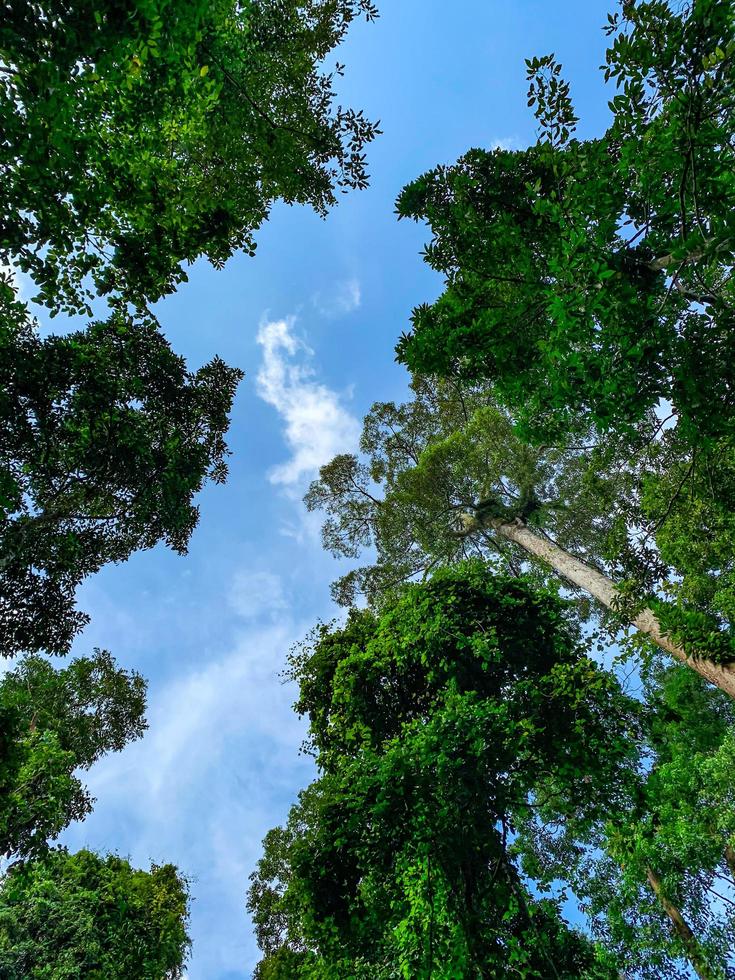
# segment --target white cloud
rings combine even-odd
[[[128,750],[128,761],[132,762],[137,750],[149,763],[144,779],[147,811],[159,801],[170,799],[170,791],[185,792],[185,786],[197,784],[202,775],[219,760],[229,739],[245,734],[256,743],[262,739],[278,743],[285,740],[293,746],[293,732],[300,726],[294,716],[289,717],[293,725],[284,725],[284,709],[291,699],[285,695],[277,674],[294,639],[293,624],[289,623],[287,628],[275,626],[243,634],[232,652],[198,670],[193,670],[167,686],[152,703],[148,712],[150,728],[146,738]]]
[[[267,571],[241,570],[235,574],[229,595],[230,605],[240,618],[252,620],[270,617],[286,608],[287,604],[281,579],[277,574]]]
[[[284,423],[284,439],[291,452],[291,459],[272,469],[269,475],[271,482],[293,487],[313,474],[336,454],[354,449],[359,440],[359,424],[342,404],[339,393],[314,380],[314,369],[307,363],[314,353],[293,332],[294,318],[263,323],[256,339],[263,349],[263,362],[257,377],[257,390],[261,398],[276,409]]]
[[[361,303],[361,291],[360,282],[355,276],[337,284],[332,293],[328,295],[321,291],[316,293],[312,298],[313,305],[322,316],[335,317],[346,315],[358,309]]]
[[[124,752],[103,757],[84,780],[99,803],[84,824],[73,826],[64,837],[73,849],[84,845],[103,850],[124,835],[127,853],[135,866],[147,867],[150,861],[171,861],[193,880],[192,934],[195,957],[189,968],[189,980],[205,980],[217,976],[249,977],[258,955],[243,907],[249,876],[262,853],[261,840],[269,828],[283,820],[298,788],[307,785],[313,775],[313,763],[298,752],[306,729],[291,708],[296,691],[278,676],[289,648],[307,632],[307,626],[286,616],[281,623],[242,629],[227,652],[189,668],[160,686],[152,685],[148,713],[150,728],[143,739],[128,746]]]
[[[492,140],[490,145],[492,149],[499,149],[507,151],[516,150],[520,148],[516,137],[510,137],[500,138]]]

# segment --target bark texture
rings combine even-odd
[[[517,544],[530,554],[546,562],[560,575],[590,594],[611,611],[616,611],[615,603],[618,593],[613,581],[589,565],[575,557],[547,538],[539,534],[520,521],[508,522],[497,520],[490,523],[493,529],[499,535]],[[631,624],[669,654],[694,670],[710,683],[717,686],[735,700],[735,665],[723,665],[707,659],[687,655],[684,649],[665,634],[653,610],[645,608],[631,619]]]
[[[663,891],[661,882],[658,876],[652,868],[647,868],[646,872],[649,883],[663,909],[669,918],[686,951],[687,958],[700,980],[717,980],[716,975],[712,972],[702,954],[702,950],[694,934],[678,908],[666,896]]]
[[[725,849],[725,858],[730,871],[731,877],[735,883],[735,849],[732,845],[728,844]]]

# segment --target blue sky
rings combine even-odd
[[[245,910],[245,891],[266,831],[283,820],[297,793],[312,777],[311,762],[298,752],[305,728],[290,709],[295,693],[278,678],[290,647],[317,622],[335,616],[327,587],[339,569],[320,547],[318,519],[306,514],[300,499],[318,467],[337,452],[356,449],[360,420],[374,401],[403,398],[407,375],[394,361],[393,348],[415,304],[435,297],[442,285],[419,259],[426,230],[394,219],[394,199],[404,184],[439,162],[451,162],[471,146],[524,146],[534,140],[534,120],[527,108],[524,57],[556,51],[572,84],[584,136],[604,128],[607,98],[599,71],[606,43],[601,28],[613,0],[516,0],[512,3],[495,0],[385,0],[378,23],[356,25],[337,57],[348,66],[340,96],[382,123],[384,133],[370,150],[371,187],[345,198],[325,222],[305,210],[277,206],[260,235],[256,258],[234,257],[220,273],[199,262],[178,294],[159,305],[158,314],[173,345],[195,368],[216,354],[247,371],[235,403],[230,439],[231,473],[226,487],[209,487],[201,496],[201,520],[186,558],[158,548],[104,571],[84,585],[79,601],[93,619],[74,649],[79,655],[101,646],[149,678],[149,731],[144,739],[96,765],[87,781],[98,800],[93,815],[64,835],[68,846],[118,850],[140,865],[173,860],[193,881],[191,980],[246,980],[259,957]]]

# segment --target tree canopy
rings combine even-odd
[[[697,443],[733,432],[733,309],[732,262],[735,249],[735,132],[732,105],[735,88],[735,13],[729,0],[696,0],[683,6],[650,0],[624,3],[609,19],[605,76],[617,89],[610,102],[612,122],[602,137],[579,141],[569,86],[553,56],[529,59],[529,105],[534,105],[541,135],[537,145],[523,151],[472,149],[454,165],[437,167],[405,187],[397,201],[398,214],[428,222],[433,237],[424,254],[428,263],[446,277],[446,290],[435,303],[415,308],[412,331],[399,342],[399,358],[418,372],[489,379],[533,439],[544,440],[581,426],[626,432],[663,399],[670,401],[689,439]]]
[[[207,479],[225,479],[225,434],[235,389],[242,374],[216,358],[194,373],[172,352],[147,307],[186,279],[184,264],[206,255],[218,268],[237,248],[253,253],[255,233],[276,200],[310,205],[324,216],[340,190],[367,185],[364,147],[379,131],[361,112],[335,104],[334,79],[343,66],[329,70],[324,61],[357,16],[376,17],[371,0],[268,0],[264,2],[133,0],[124,3],[48,2],[11,3],[0,26],[0,168],[4,178],[0,217],[0,416],[4,425],[0,449],[0,652],[7,656],[24,650],[66,652],[86,618],[74,608],[74,590],[85,576],[162,540],[181,553],[199,516],[192,499]],[[23,271],[38,291],[33,298],[51,312],[93,316],[93,299],[105,295],[113,311],[108,319],[72,333],[41,339],[7,267]]]
[[[603,439],[594,430],[564,438],[555,445],[536,446],[521,439],[512,416],[497,404],[494,390],[486,385],[417,377],[413,381],[414,398],[404,404],[377,403],[365,419],[361,441],[362,457],[342,454],[323,467],[305,498],[308,508],[324,510],[323,545],[338,556],[357,557],[372,544],[376,550],[372,564],[347,571],[334,585],[335,598],[349,605],[360,592],[377,605],[402,582],[464,557],[480,556],[492,567],[517,573],[532,566],[542,582],[551,574],[565,585],[573,584],[586,598],[583,612],[600,611],[613,636],[622,626],[634,624],[640,633],[735,697],[735,651],[728,614],[730,556],[726,552],[726,522],[712,524],[712,536],[687,549],[686,537],[704,506],[691,491],[679,501],[681,485],[671,490],[671,471],[691,476],[696,470],[682,460],[678,436],[661,436],[661,423],[652,415],[637,427],[635,438]],[[699,490],[716,514],[725,510],[713,502],[711,481]],[[658,549],[658,536],[677,545]]]
[[[137,0],[67,3],[56,0],[10,3],[0,26],[0,112],[4,135],[0,155],[4,186],[0,220],[0,261],[15,263],[32,276],[40,300],[53,311],[90,312],[89,303],[96,291],[142,305],[156,300],[186,278],[182,265],[204,254],[218,267],[237,249],[254,250],[254,235],[275,200],[309,204],[324,215],[339,188],[362,187],[367,182],[363,148],[377,130],[359,111],[335,105],[333,82],[339,64],[330,72],[323,63],[357,15],[376,16],[371,0],[173,0]]]
[[[0,653],[7,656],[26,650],[65,653],[87,618],[75,608],[75,591],[82,579],[109,562],[118,562],[161,541],[183,553],[199,515],[192,499],[208,478],[220,483],[227,476],[225,434],[235,388],[242,374],[217,358],[195,372],[189,372],[151,320],[119,314],[82,330],[41,338],[25,316],[14,322],[17,307],[7,283],[0,282],[0,415],[3,435],[0,445]],[[11,306],[7,321],[1,316]]]
[[[333,587],[334,596],[345,605],[363,593],[371,604],[380,604],[382,595],[411,577],[429,573],[433,567],[476,556],[501,571],[520,572],[527,557],[514,543],[500,539],[489,524],[465,534],[467,517],[478,513],[511,521],[519,519],[546,532],[587,559],[602,560],[607,539],[626,518],[622,506],[632,482],[630,474],[615,464],[619,462],[611,444],[590,459],[590,444],[585,440],[535,448],[518,437],[513,417],[499,405],[493,391],[488,385],[414,376],[409,399],[405,403],[377,402],[364,419],[359,455],[342,454],[324,466],[305,497],[307,508],[324,512],[323,544],[334,555],[357,558],[373,545],[376,559],[369,565],[348,571]]]
[[[306,497],[307,507],[327,513],[322,535],[327,550],[354,559],[373,546],[372,564],[348,572],[334,585],[335,598],[350,606],[362,592],[373,612],[349,614],[344,672],[332,666],[334,635],[327,630],[293,673],[302,687],[297,709],[308,713],[321,778],[303,795],[286,828],[272,833],[250,897],[263,949],[262,975],[334,976],[322,964],[329,941],[348,949],[372,896],[393,887],[395,870],[381,855],[429,811],[418,792],[394,807],[409,781],[391,755],[413,759],[409,722],[379,751],[370,740],[386,705],[391,719],[410,717],[426,740],[446,704],[417,667],[408,675],[429,700],[404,696],[372,636],[366,641],[354,632],[357,622],[388,622],[410,595],[462,570],[471,555],[499,582],[510,572],[540,596],[552,581],[588,589],[614,627],[631,622],[648,638],[735,697],[732,627],[732,355],[735,186],[732,179],[735,11],[724,0],[695,0],[687,5],[627,0],[609,19],[605,79],[615,85],[611,125],[598,139],[578,140],[571,92],[553,55],[528,60],[529,100],[539,122],[540,142],[526,151],[472,149],[454,165],[437,167],[402,190],[397,214],[428,223],[432,235],[424,259],[446,279],[438,301],[418,306],[397,355],[413,371],[411,401],[375,404],[365,421],[359,455],[340,455],[324,467]],[[562,761],[569,744],[559,734],[511,810],[509,858],[524,889],[577,896],[597,946],[596,965],[644,978],[667,976],[722,980],[732,974],[735,841],[732,801],[733,701],[647,650],[634,699],[608,693],[604,772],[586,772],[567,783]],[[443,799],[455,772],[439,764],[457,732],[477,735],[467,715],[419,756],[433,765],[430,790]],[[339,920],[314,911],[320,887],[337,880],[360,897]],[[424,825],[442,827],[438,848],[468,836],[463,819],[473,809],[464,799],[454,802],[460,833],[431,811]],[[433,913],[446,882],[429,862],[421,879]],[[388,976],[422,976],[421,967],[387,955],[380,964]],[[479,749],[503,741],[491,737],[458,747],[455,757],[474,768]],[[423,656],[420,641],[392,635],[392,656]],[[332,746],[354,701],[356,717],[335,760]],[[492,975],[509,976],[517,967],[506,952]],[[470,959],[445,975],[484,975]],[[365,853],[380,867],[368,896]],[[490,797],[500,783],[494,769],[481,767]],[[439,601],[434,593],[422,620],[431,624]],[[339,841],[339,864],[323,842]],[[499,767],[520,777],[522,761]],[[591,795],[579,805],[580,781]],[[328,941],[314,929],[329,922]],[[322,878],[308,865],[316,853]],[[485,870],[485,857],[466,865]],[[437,937],[431,916],[429,950]],[[448,921],[465,921],[454,907]],[[479,935],[467,947],[483,950]]]
[[[92,658],[76,658],[66,668],[56,669],[45,659],[28,655],[0,680],[0,855],[32,856],[46,851],[48,838],[56,838],[66,826],[90,812],[93,801],[79,778],[79,770],[88,770],[105,752],[120,751],[128,742],[141,736],[147,726],[144,718],[146,683],[138,673],[121,670],[107,651],[97,651]]]
[[[731,788],[735,746],[735,707],[722,693],[706,688],[695,675],[679,666],[665,668],[658,664],[645,674],[640,722],[638,779],[628,783],[629,800],[615,812],[602,809],[591,820],[559,812],[551,795],[542,810],[530,815],[516,842],[526,872],[550,885],[560,878],[570,883],[588,915],[593,934],[620,957],[633,976],[647,978],[691,976],[682,963],[688,960],[700,978],[715,980],[731,976],[735,955],[735,909],[731,897],[735,882],[735,807]]]
[[[651,612],[627,619],[652,624],[655,642],[668,635],[677,647],[720,664],[733,663],[731,559],[733,375],[733,255],[735,251],[734,115],[735,13],[728,0],[699,0],[681,5],[643,0],[623,3],[608,19],[605,80],[614,85],[609,128],[600,138],[579,140],[571,89],[553,55],[528,59],[529,97],[539,124],[539,142],[525,151],[471,149],[455,165],[437,167],[405,187],[397,202],[398,215],[428,222],[432,235],[424,258],[445,277],[445,290],[435,303],[415,308],[412,329],[398,344],[399,359],[418,372],[486,386],[513,423],[505,445],[519,439],[547,459],[549,446],[589,445],[587,477],[556,467],[560,493],[533,516],[561,544],[550,507],[563,507],[577,528],[597,487],[600,500],[595,522],[607,535],[591,549],[592,563],[611,571],[621,605]],[[707,676],[735,696],[735,676],[715,670]],[[606,510],[611,463],[615,473],[616,499],[608,516]]]
[[[513,974],[528,977],[615,977],[614,961],[564,922],[554,901],[535,897],[513,861],[511,842],[517,820],[534,804],[536,788],[553,772],[556,794],[573,811],[583,812],[597,800],[617,800],[632,748],[624,733],[636,714],[612,676],[598,669],[586,655],[561,600],[524,579],[494,575],[480,561],[438,571],[428,583],[406,587],[380,614],[352,610],[344,628],[322,626],[291,661],[291,674],[301,685],[296,709],[310,718],[309,746],[323,775],[302,795],[285,828],[271,832],[249,896],[264,959],[259,969],[261,977],[342,977],[359,965],[365,976],[447,978]]]
[[[528,578],[502,576],[478,560],[439,570],[427,582],[402,588],[385,601],[380,613],[352,610],[344,626],[321,626],[290,659],[289,676],[300,683],[296,709],[311,721],[306,749],[314,754],[321,775],[300,797],[285,826],[269,832],[248,898],[263,956],[256,975],[261,978],[370,976],[394,978],[513,976],[606,977],[687,977],[691,968],[704,980],[725,980],[734,958],[731,894],[735,884],[735,811],[732,800],[733,702],[682,667],[648,666],[636,697],[625,695],[613,674],[595,665],[580,642],[569,605]],[[591,939],[569,930],[559,913],[563,899],[577,900],[591,931]]]
[[[128,861],[115,855],[101,856],[84,849],[76,854],[61,849],[50,851],[43,859],[14,863],[0,883],[0,974],[7,980],[78,980],[81,976],[90,980],[177,980],[182,977],[190,943],[187,933],[188,907],[188,884],[172,865],[152,866],[150,871],[135,870]]]

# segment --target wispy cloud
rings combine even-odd
[[[499,138],[492,140],[490,145],[492,149],[499,149],[507,151],[516,150],[520,149],[519,142],[516,137],[510,136],[512,137]]]
[[[74,847],[93,846],[124,834],[133,863],[144,868],[151,861],[171,860],[192,878],[195,901],[191,931],[198,962],[188,971],[192,980],[221,976],[249,977],[258,954],[243,908],[249,876],[261,854],[261,840],[268,829],[283,819],[297,787],[308,784],[313,764],[298,752],[306,727],[291,710],[295,690],[278,676],[288,650],[308,629],[285,614],[281,622],[262,627],[244,625],[227,651],[161,686],[152,685],[148,715],[150,727],[145,737],[120,754],[107,756],[94,767],[86,781],[99,803],[90,819],[68,831],[67,840]]]
[[[361,290],[360,283],[356,276],[337,283],[331,292],[319,291],[312,298],[312,302],[317,311],[322,315],[328,317],[334,317],[346,315],[358,309],[361,303]]]
[[[134,756],[138,753],[149,761],[139,782],[145,798],[148,818],[160,807],[166,812],[171,791],[186,795],[187,788],[196,787],[202,774],[218,761],[227,742],[239,734],[257,735],[276,744],[285,741],[292,745],[294,728],[300,727],[294,717],[290,734],[284,731],[282,712],[276,724],[272,709],[289,701],[277,679],[278,670],[295,638],[293,623],[286,628],[280,625],[249,631],[241,635],[230,653],[206,664],[199,670],[192,670],[160,691],[153,700],[148,712],[150,727],[148,735],[127,751],[127,761],[135,764]],[[97,777],[104,780],[104,763]]]
[[[291,452],[291,458],[272,469],[268,477],[272,483],[293,487],[312,475],[335,455],[356,448],[359,436],[359,426],[355,417],[343,406],[341,395],[315,379],[315,372],[310,362],[314,352],[293,333],[294,317],[266,323],[261,326],[257,339],[263,350],[262,364],[257,376],[257,390],[261,398],[276,409],[284,422],[284,439]]]
[[[229,596],[230,606],[240,618],[248,620],[267,619],[288,607],[281,578],[272,572],[245,569],[238,572],[234,577]]]

